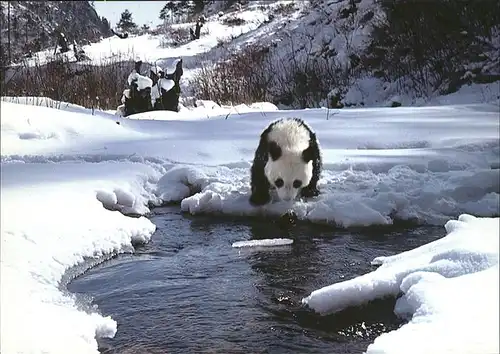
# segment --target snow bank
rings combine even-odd
[[[30,105],[50,108],[61,109],[68,111],[75,112],[86,113],[90,112],[90,110],[82,106],[66,102],[54,100],[50,98],[46,97],[30,96],[2,96],[0,101],[19,104],[26,105]]]
[[[159,172],[145,165],[138,167],[130,163],[119,164],[108,162],[97,164],[76,162],[70,163],[2,163],[1,226],[1,272],[2,276],[1,299],[1,353],[12,353],[44,352],[55,353],[98,353],[95,337],[113,337],[116,331],[116,322],[110,318],[82,310],[75,297],[63,291],[59,284],[64,273],[71,267],[83,262],[87,257],[98,258],[112,253],[133,251],[133,244],[147,242],[156,228],[147,218],[129,218],[119,212],[106,210],[101,203],[107,201],[109,207],[120,206],[138,214],[146,212],[144,201]],[[103,193],[115,196],[106,201],[101,200]]]
[[[184,120],[188,119],[193,120],[216,118],[220,116],[237,116],[246,113],[251,113],[258,112],[264,114],[267,112],[278,111],[278,107],[273,104],[268,102],[261,102],[250,104],[251,105],[242,104],[235,106],[221,106],[213,101],[205,100],[195,100],[195,106],[182,106],[183,108],[179,112],[163,111],[154,111],[131,115],[127,117],[128,119],[141,120]],[[151,96],[153,101],[160,97],[160,93],[157,86],[155,85],[152,90]],[[165,82],[165,87],[168,88],[170,84]],[[172,80],[162,79],[166,81],[172,81],[171,85],[174,85]]]
[[[166,165],[167,172],[155,188],[155,196],[166,202],[180,202],[182,211],[193,213],[220,213],[238,215],[265,215],[278,216],[291,208],[300,219],[337,224],[342,227],[390,224],[396,219],[413,220],[418,222],[441,225],[451,217],[466,213],[482,216],[495,216],[499,214],[500,190],[499,130],[498,115],[494,106],[455,106],[390,109],[348,109],[326,119],[326,110],[283,111],[251,112],[229,115],[225,112],[207,119],[207,112],[213,111],[205,105],[184,116],[175,112],[150,112],[134,115],[134,119],[123,119],[101,112],[94,115],[4,102],[2,109],[2,161],[12,159],[28,162],[49,160],[53,162],[83,158],[87,161],[120,160]],[[299,116],[307,120],[317,133],[323,151],[324,169],[319,183],[322,193],[319,197],[290,204],[278,202],[258,208],[249,205],[249,171],[260,133],[269,122],[282,116]],[[26,157],[25,154],[44,155]]]
[[[145,135],[125,128],[121,125],[116,124],[115,117],[111,116],[93,115],[91,110],[82,108],[77,110],[74,106],[68,106],[64,103],[58,108],[51,108],[44,105],[26,105],[3,101],[1,105],[2,117],[1,125],[2,141],[1,150],[2,156],[15,155],[53,153],[61,153],[77,144],[96,143],[102,144],[109,139],[120,140],[138,139]]]
[[[393,256],[376,258],[372,263],[381,264],[379,268],[370,273],[316,290],[303,300],[304,304],[318,312],[324,314],[337,312],[349,306],[356,306],[380,297],[402,295],[397,301],[395,309],[396,314],[409,318],[409,322],[397,330],[381,335],[368,348],[367,353],[399,353],[403,347],[407,353],[443,353],[447,352],[476,353],[499,353],[498,335],[499,331],[498,313],[499,285],[499,218],[478,218],[463,214],[456,220],[450,220],[445,225],[447,236],[418,248]],[[433,337],[432,341],[421,340]]]
[[[248,198],[250,192],[248,170],[247,166],[234,168],[220,167],[210,169],[193,166],[180,170],[169,171],[164,178],[172,179],[169,183],[157,185],[160,198],[167,196],[168,201],[181,201],[181,209],[192,214],[207,213],[216,213],[253,216],[260,215],[279,216],[291,209],[295,212],[299,219],[332,224],[342,227],[380,225],[392,224],[394,220],[411,220],[421,223],[441,225],[452,215],[466,212],[486,216],[498,215],[500,169],[482,169],[471,171],[450,171],[430,172],[431,167],[437,169],[437,160],[432,160],[421,170],[404,165],[397,165],[383,172],[345,170],[341,171],[325,170],[319,184],[322,194],[317,198],[289,203],[275,200],[270,204],[256,208],[249,205]],[[204,176],[196,179],[191,176]]]

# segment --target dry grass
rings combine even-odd
[[[232,15],[234,16],[231,16],[224,18],[222,22],[224,25],[231,26],[240,26],[246,23],[247,22],[243,19],[239,17]]]
[[[1,85],[1,96],[15,96],[48,97],[56,101],[70,102],[88,108],[105,109],[116,109],[120,102],[121,95],[126,87],[127,77],[134,67],[134,62],[126,59],[131,56],[117,57],[100,65],[96,65],[89,63],[79,63],[71,62],[67,59],[57,58],[45,64],[36,61],[30,65],[25,61],[13,77]]]
[[[269,48],[264,48],[257,45],[251,45],[237,53],[229,51],[216,64],[202,63],[200,71],[190,80],[189,85],[192,94],[199,99],[211,100],[221,105],[226,105],[267,101],[295,108],[315,107],[326,104],[334,108],[338,108],[337,98],[329,100],[328,94],[333,88],[347,87],[350,73],[333,62],[323,58],[309,56],[299,59],[290,54],[291,60],[273,57]],[[224,42],[219,45],[224,48]]]
[[[264,101],[270,98],[269,93],[267,89],[272,79],[271,70],[264,67],[267,65],[265,49],[254,46],[250,46],[236,54],[227,53],[225,58],[214,65],[202,63],[200,70],[189,83],[190,88],[197,98],[202,99],[211,100],[219,104],[248,103],[259,101]]]
[[[52,100],[52,99],[44,97],[35,97],[31,96],[25,97],[14,97],[4,96],[0,99],[6,102],[22,104],[45,107],[56,109],[63,109],[69,107],[70,103]]]
[[[182,27],[178,26],[174,27],[170,24],[164,24],[161,30],[161,34],[160,45],[162,48],[179,46],[187,43],[191,40],[190,36],[190,32],[188,27]]]
[[[280,3],[273,9],[273,13],[285,16],[291,14],[297,10],[296,5],[292,0],[291,2],[285,3]]]

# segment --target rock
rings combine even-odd
[[[295,225],[298,219],[297,215],[296,214],[293,210],[289,210],[280,217],[279,222],[281,226],[291,226]]]

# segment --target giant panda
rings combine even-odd
[[[270,189],[276,189],[279,200],[288,201],[294,200],[298,197],[308,198],[320,195],[317,185],[322,167],[321,153],[316,135],[308,125],[300,118],[283,118],[272,122],[268,126],[260,135],[260,141],[255,153],[253,163],[251,167],[251,195],[249,199],[250,204],[254,206],[265,205],[271,201]]]

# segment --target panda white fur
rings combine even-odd
[[[300,118],[287,118],[274,121],[261,133],[259,145],[256,150],[251,171],[251,195],[249,201],[251,205],[258,206],[269,203],[271,199],[270,192],[271,187],[275,189],[280,200],[290,201],[300,197],[313,197],[319,195],[317,185],[322,167],[321,154],[318,141],[315,134],[309,126]]]

